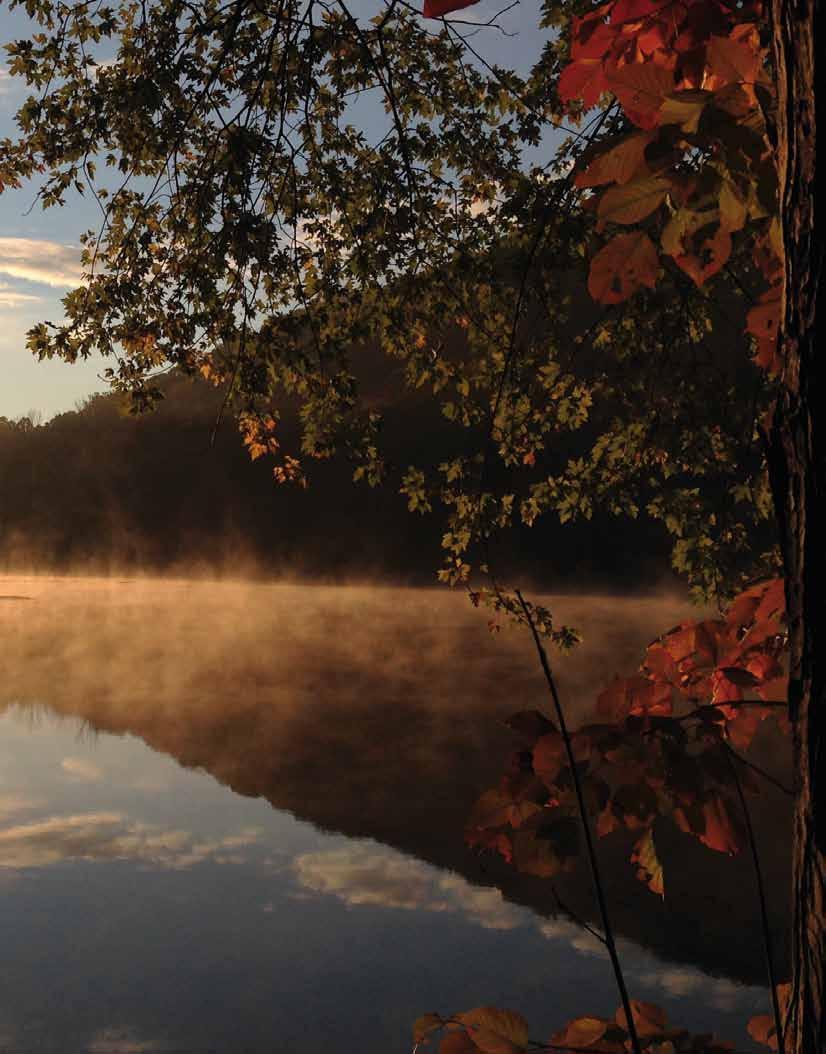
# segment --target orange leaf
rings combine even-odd
[[[749,1035],[757,1042],[768,1046],[773,1050],[778,1050],[778,1042],[775,1025],[774,1017],[769,1015],[759,1015],[751,1018],[748,1022],[747,1027]]]
[[[619,303],[627,299],[644,286],[651,288],[655,287],[659,266],[659,262],[656,249],[649,237],[642,231],[617,235],[600,250],[592,260],[588,282],[589,293],[596,302],[608,304]]]
[[[552,1043],[559,1046],[588,1047],[601,1040],[612,1023],[601,1018],[585,1017],[578,1018],[568,1023],[564,1029],[552,1037]]]
[[[665,1011],[653,1004],[636,1000],[630,1000],[631,1014],[638,1035],[642,1038],[646,1038],[663,1034],[666,1030],[667,1021]],[[620,1007],[616,1013],[616,1023],[627,1030],[628,1026],[624,1008]]]
[[[703,805],[703,813],[705,821],[705,830],[700,836],[700,840],[711,849],[733,855],[740,851],[740,841],[725,803],[720,795],[715,795]]]
[[[456,1019],[466,1026],[473,1041],[477,1048],[487,1054],[518,1054],[526,1049],[528,1044],[528,1026],[526,1020],[518,1013],[493,1007],[481,1007],[456,1015]]]
[[[439,1049],[439,1054],[479,1054],[479,1049],[472,1041],[465,1030],[464,1029],[447,1032],[443,1037]]]
[[[763,59],[761,51],[750,42],[734,40],[730,37],[712,36],[706,48],[706,56],[707,68],[706,85],[712,91],[733,83],[741,84],[747,91],[756,82]]]

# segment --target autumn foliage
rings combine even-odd
[[[446,1019],[437,1014],[424,1015],[414,1025],[414,1040],[417,1049],[441,1034],[439,1054],[520,1054],[528,1049],[577,1053],[585,1050],[600,1054],[627,1054],[630,1036],[625,1011],[621,1006],[612,1019],[593,1016],[584,1016],[571,1021],[547,1042],[529,1040],[527,1023],[521,1014],[493,1007],[479,1007]],[[663,1010],[650,1003],[632,1000],[630,1005],[635,1031],[643,1051],[652,1054],[729,1054],[734,1048],[710,1035],[692,1035],[686,1030],[670,1026]]]
[[[576,774],[599,838],[623,828],[636,836],[629,860],[639,880],[658,896],[667,896],[667,874],[655,843],[655,825],[669,820],[713,852],[738,854],[746,839],[740,792],[760,789],[750,769],[741,763],[739,752],[747,750],[761,724],[770,718],[787,731],[785,651],[787,646],[783,581],[776,579],[759,582],[738,595],[722,617],[682,623],[649,644],[637,674],[614,678],[595,700],[592,719],[570,735]],[[537,709],[515,713],[506,723],[522,741],[500,783],[479,798],[467,823],[466,840],[477,850],[498,852],[522,872],[549,878],[573,867],[579,851],[582,820],[563,730]],[[734,1048],[710,1035],[696,1035],[670,1025],[660,1007],[631,999],[632,1030],[622,1006],[613,1019],[587,1015],[571,1021],[545,1043],[529,1039],[526,1020],[511,1011],[486,1006],[448,1017],[429,1013],[416,1022],[413,1035],[417,1048],[440,1036],[439,1054],[517,1054],[528,1049],[623,1054],[636,1048],[645,1054],[724,1054]],[[776,1017],[758,1015],[747,1024],[752,1039],[778,1050]],[[778,986],[778,1002],[782,1009],[788,1000],[788,985]]]
[[[786,643],[782,581],[777,579],[756,584],[736,598],[722,618],[681,623],[648,646],[638,674],[614,678],[596,699],[591,720],[571,734],[573,751],[586,802],[599,838],[623,828],[637,834],[630,860],[640,880],[662,897],[668,885],[655,843],[655,825],[666,818],[713,851],[735,855],[744,845],[743,823],[737,798],[736,780],[757,791],[751,771],[741,766],[735,777],[731,756],[747,749],[761,724],[770,718],[786,729],[784,651]],[[519,870],[548,878],[573,867],[579,851],[579,811],[563,736],[554,722],[538,711],[522,711],[506,722],[522,741],[499,785],[480,796],[467,823],[466,838],[471,847],[499,852]]]
[[[675,266],[699,287],[727,265],[738,239],[749,242],[755,269],[763,278],[764,290],[749,313],[747,327],[757,344],[757,362],[776,373],[775,340],[780,294],[780,229],[776,215],[776,173],[767,124],[774,102],[766,48],[761,36],[763,6],[760,0],[733,5],[713,0],[609,0],[573,21],[569,62],[559,79],[558,96],[573,113],[613,97],[631,128],[585,153],[573,182],[591,190],[599,231],[632,226],[633,232],[614,233],[592,258],[588,288],[595,300],[611,305],[626,299],[643,286],[654,287],[661,264]]]

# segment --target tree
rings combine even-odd
[[[412,466],[400,481],[411,508],[425,511],[438,499],[451,510],[442,577],[455,584],[492,565],[495,535],[517,516],[529,523],[551,511],[566,521],[594,510],[659,517],[674,537],[674,561],[701,594],[723,597],[778,567],[771,502],[780,528],[791,642],[790,698],[799,773],[796,873],[809,897],[796,896],[797,953],[790,1005],[795,1049],[819,1051],[823,1040],[823,834],[817,799],[824,690],[815,602],[826,559],[818,545],[824,469],[813,330],[823,254],[822,225],[814,212],[816,3],[799,10],[772,0],[774,77],[768,76],[760,5],[688,4],[678,9],[690,42],[680,45],[657,23],[662,4],[547,5],[544,24],[559,30],[529,78],[490,65],[455,23],[433,32],[415,9],[395,0],[365,23],[344,2],[172,1],[111,7],[28,0],[26,8],[43,32],[9,46],[10,68],[37,91],[19,111],[20,139],[3,143],[0,179],[11,184],[42,173],[43,206],[61,204],[72,187],[95,192],[106,217],[101,232],[85,236],[88,283],[65,298],[67,323],[35,327],[28,342],[35,353],[75,359],[96,350],[120,355],[111,379],[143,407],[158,397],[152,375],[170,363],[224,386],[252,452],[275,455],[277,480],[302,479],[307,458],[324,458],[342,445],[354,462],[354,475],[376,483],[387,471],[379,447],[383,390],[362,401],[358,349],[371,339],[398,361],[405,382],[429,388],[464,433],[433,474]],[[277,399],[286,396],[299,402],[304,429],[300,452],[279,449]],[[549,166],[528,168],[523,149],[540,144],[543,129],[579,117]],[[386,119],[373,144],[354,123],[353,101],[373,92],[384,100]],[[777,186],[763,139],[776,137],[781,223],[771,223]],[[594,312],[572,276],[590,255],[589,293],[606,308]],[[117,39],[117,61],[97,65],[94,49]],[[746,316],[759,345],[756,365],[740,332]],[[632,227],[598,250],[603,226]],[[94,164],[99,157],[122,184],[99,182]],[[614,99],[593,118],[584,112],[607,91]],[[759,422],[774,405],[764,458]],[[678,68],[648,56],[680,50]],[[563,644],[572,636],[546,619],[543,626]],[[515,607],[495,586],[492,602]],[[736,321],[714,348],[729,313]],[[659,250],[646,231],[660,228]],[[639,21],[652,31],[643,46]],[[563,435],[562,456],[550,438]]]

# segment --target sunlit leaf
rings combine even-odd
[[[664,898],[664,882],[663,867],[659,860],[653,840],[653,828],[648,828],[645,833],[635,845],[631,857],[631,863],[638,866],[637,877],[648,885],[649,889]]]

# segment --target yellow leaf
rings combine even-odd
[[[597,212],[599,223],[598,230],[608,221],[624,225],[633,224],[649,215],[663,203],[671,185],[669,180],[654,176],[635,180],[620,186],[611,188],[604,192],[599,201]]]
[[[638,865],[637,877],[648,885],[649,889],[664,898],[664,880],[663,869],[656,852],[652,829],[648,828],[644,834],[635,845],[631,855],[631,863]]]
[[[661,247],[666,254],[673,256],[683,255],[688,249],[687,240],[700,229],[717,221],[719,217],[718,210],[695,211],[686,208],[682,208],[674,213],[664,228],[661,235]]]
[[[710,92],[699,90],[688,90],[668,95],[659,110],[659,124],[664,125],[678,124],[683,131],[690,134],[697,132],[700,118],[707,103],[712,97]]]
[[[621,138],[616,145],[594,158],[583,171],[577,174],[574,180],[575,185],[579,187],[591,187],[613,182],[623,185],[635,176],[648,172],[645,160],[645,149],[652,140],[652,134],[644,132],[636,132]]]

